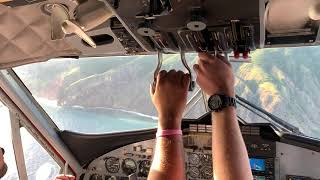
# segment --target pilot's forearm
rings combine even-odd
[[[172,135],[174,136],[158,137],[156,140],[156,145],[154,157],[151,168],[148,178],[150,180],[161,180],[165,179],[168,180],[172,179],[177,180],[185,180],[184,153],[183,140],[181,135]],[[159,129],[180,129],[180,124],[174,125],[170,125],[166,123],[165,125],[159,124]],[[164,122],[166,121],[161,121],[159,118],[159,122]],[[173,122],[172,120],[168,122]]]
[[[185,179],[184,176],[184,161],[183,144],[182,137],[180,136],[175,136],[173,137],[163,137],[157,138],[156,148],[153,162],[151,167],[151,171],[149,175],[148,179],[153,180],[161,179],[161,180],[165,179],[168,180],[172,179],[177,180],[181,180]]]
[[[249,180],[253,179],[251,171],[247,152],[236,117],[236,111],[234,107],[229,107],[219,112],[213,112],[213,133],[214,131],[213,140],[213,147],[214,161],[213,159],[214,167],[214,173],[215,179],[223,180],[228,179]]]

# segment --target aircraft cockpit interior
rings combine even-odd
[[[245,108],[256,116],[261,116],[266,119],[270,120],[270,123],[249,123],[243,122],[239,117],[239,123],[249,156],[252,173],[255,180],[263,180],[286,179],[290,180],[307,179],[317,179],[318,175],[318,166],[320,155],[318,151],[319,143],[316,139],[311,139],[305,136],[295,127],[271,116],[263,110],[258,108],[254,109],[250,103],[239,97],[238,100],[241,105],[239,108]],[[155,136],[156,129],[146,131],[140,131],[123,133],[108,135],[94,135],[90,136],[67,131],[61,132],[61,137],[85,166],[87,170],[81,175],[81,179],[88,180],[113,179],[146,179],[148,175],[155,149]],[[212,160],[215,156],[212,152],[212,135],[214,136],[211,125],[211,115],[208,113],[198,119],[184,119],[182,124],[186,174],[186,178],[191,180],[196,179],[206,180],[207,179],[213,179]],[[113,145],[106,147],[104,142]],[[97,150],[91,153],[90,148]]]
[[[109,0],[0,0],[0,101],[0,116],[4,118],[0,128],[0,146],[5,150],[4,159],[8,167],[4,180],[18,179],[23,180],[50,180],[59,174],[69,173],[77,180],[146,180],[154,157],[158,117],[149,96],[148,89],[161,69],[180,69],[189,73],[191,80],[188,93],[188,100],[181,126],[183,134],[185,177],[189,180],[214,180],[212,145],[212,137],[216,134],[212,129],[212,115],[207,105],[208,97],[196,83],[196,76],[192,66],[197,60],[197,53],[202,52],[223,56],[232,63],[236,79],[237,118],[246,147],[254,180],[320,180],[320,103],[319,94],[320,82],[318,69],[320,54],[320,0]]]

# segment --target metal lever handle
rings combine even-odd
[[[195,87],[195,83],[192,78],[191,70],[188,65],[185,57],[185,53],[182,51],[180,51],[181,56],[181,60],[183,65],[188,71],[190,78],[191,81],[190,82],[188,91],[193,91]],[[163,60],[163,56],[162,52],[158,51],[158,63],[156,68],[154,72],[154,79],[152,85],[152,90],[155,91],[156,83],[156,79],[159,72],[160,72]]]
[[[163,55],[159,50],[158,53],[158,63],[156,68],[154,72],[154,79],[152,85],[152,91],[154,92],[155,90],[157,78],[158,73],[160,72],[163,60]]]
[[[62,24],[62,30],[63,30],[65,34],[70,34],[75,33],[77,35],[91,46],[91,47],[96,48],[97,46],[96,44],[88,34],[78,25],[77,25],[75,21],[65,20]]]
[[[193,91],[195,87],[195,81],[193,81],[192,77],[192,73],[190,67],[188,65],[185,57],[185,53],[181,50],[180,49],[181,59],[182,63],[184,66],[188,71],[190,78],[190,82],[188,91]]]

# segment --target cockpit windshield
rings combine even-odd
[[[148,128],[152,128],[157,126],[157,115],[155,109],[152,104],[149,93],[149,87],[153,80],[154,71],[157,65],[157,56],[132,56],[130,57],[95,57],[76,59],[54,59],[47,62],[40,63],[22,66],[14,69],[18,75],[29,89],[32,94],[60,129],[80,132],[85,133],[106,133],[118,131],[136,130]],[[185,71],[179,55],[165,55],[162,67],[163,70],[175,69]],[[186,116],[190,118],[198,118],[206,112],[204,106],[204,102],[197,102]],[[187,54],[186,57],[190,66],[196,62],[196,54]],[[194,91],[189,93],[188,100],[198,91],[199,87],[196,87]]]
[[[57,125],[60,129],[88,133],[105,133],[157,127],[157,115],[149,96],[149,86],[152,82],[154,70],[157,64],[157,56],[131,56],[129,57],[95,57],[75,59],[55,59],[42,63],[32,64],[14,68],[15,71],[29,89],[35,98]],[[319,116],[320,98],[319,94],[320,84],[320,59],[320,47],[301,47],[297,48],[285,48],[257,50],[251,54],[252,63],[232,63],[236,77],[236,91],[239,96],[275,115],[299,128],[300,131],[307,135],[320,138],[320,134],[316,131],[320,128]],[[199,98],[189,111],[184,113],[186,118],[197,118],[207,112],[203,98]],[[166,55],[162,68],[168,70],[173,68],[181,70],[185,70],[178,55]],[[240,118],[249,123],[254,122],[267,122],[266,120],[255,115],[242,108],[238,108],[238,114]],[[192,66],[196,61],[196,54],[187,54],[188,65]],[[199,86],[189,94],[189,100],[196,94]]]

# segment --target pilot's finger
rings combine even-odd
[[[231,63],[228,61],[226,57],[222,56],[219,54],[217,56],[218,59],[222,61],[222,62],[226,64],[230,67],[231,67]]]
[[[172,83],[174,83],[178,81],[178,76],[177,78],[176,70],[173,69],[169,71],[167,75],[167,80],[171,82]]]
[[[190,76],[190,74],[184,74],[182,79],[183,87],[187,88],[188,90],[190,82],[191,81]]]
[[[198,64],[194,64],[193,68],[196,74],[198,75],[201,69],[200,70],[200,65]]]
[[[178,72],[177,70],[177,74],[180,78],[181,77],[185,74],[183,71],[179,70]]]
[[[167,75],[167,71],[166,70],[162,70],[158,73],[157,78],[158,80],[162,79]]]
[[[176,72],[177,71],[173,69],[169,71],[168,74],[170,76],[174,75]]]
[[[179,79],[180,78],[181,79],[185,73],[183,71],[179,70],[180,71],[176,71],[178,72],[176,73]]]
[[[151,97],[153,97],[153,96],[155,92],[155,83],[151,83],[153,84],[150,84],[149,91]]]
[[[156,80],[154,81],[156,81],[154,86],[157,86],[155,85],[160,83],[158,82],[161,82],[167,75],[167,71],[165,70],[161,70],[158,74]]]
[[[215,58],[215,57],[211,55],[208,53],[198,53],[199,61],[199,62],[208,63],[212,63]]]
[[[178,70],[176,74],[177,78],[177,82],[178,80],[182,86],[183,84],[183,77],[185,73],[183,71],[179,70],[179,72]]]

